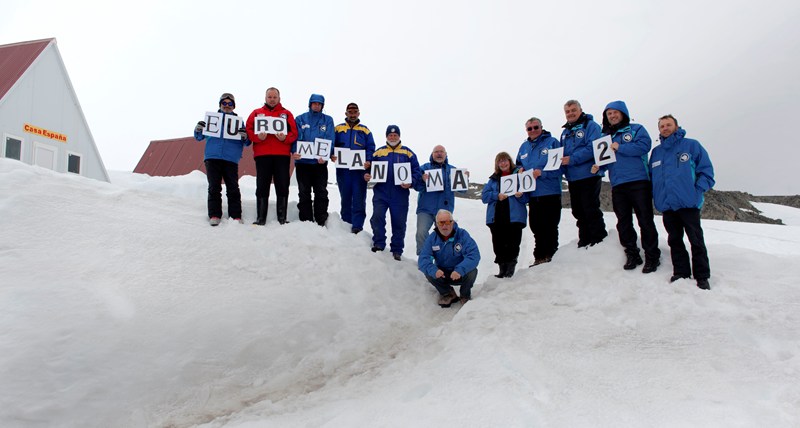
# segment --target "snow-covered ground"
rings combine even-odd
[[[242,178],[246,225],[227,222],[216,228],[208,227],[205,214],[206,180],[200,172],[168,179],[113,172],[111,184],[52,172],[0,158],[0,345],[0,427],[135,427],[156,426],[261,427],[487,427],[800,426],[800,225],[797,210],[780,207],[786,226],[703,221],[712,267],[711,292],[700,291],[688,279],[669,285],[671,271],[666,240],[658,218],[663,265],[654,275],[624,270],[612,213],[605,216],[610,238],[589,250],[577,250],[575,223],[567,209],[561,217],[561,248],[552,263],[520,270],[513,279],[497,280],[481,201],[457,200],[456,220],[477,239],[483,255],[473,300],[461,308],[440,309],[434,291],[416,269],[413,239],[413,197],[405,259],[398,263],[387,253],[371,254],[369,230],[353,236],[334,212],[327,228],[297,221],[296,207],[290,202],[289,225],[279,226],[271,209],[267,227],[254,227],[253,177]],[[531,261],[532,237],[525,232],[522,265]],[[338,194],[331,184],[331,211],[338,211]]]

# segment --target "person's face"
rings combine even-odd
[[[624,117],[621,111],[613,109],[610,109],[606,111],[606,117],[608,121],[611,125],[616,125],[622,122]]]
[[[313,112],[317,112],[317,113],[321,112],[322,108],[322,104],[318,102],[312,102],[310,107]]]
[[[452,216],[446,213],[442,213],[436,218],[437,227],[443,236],[449,236],[453,229],[453,223]]]
[[[502,158],[498,161],[497,165],[502,172],[508,172],[510,169],[510,163],[508,159],[506,158]]]
[[[387,141],[393,145],[399,142],[400,140],[400,135],[396,133],[389,133],[386,137]]]
[[[447,156],[447,152],[443,146],[439,145],[439,146],[434,147],[432,154],[433,159],[438,163],[443,163]]]
[[[275,107],[280,101],[280,96],[277,90],[268,90],[266,93],[265,100],[266,104],[270,107]]]
[[[231,113],[234,109],[233,105],[233,101],[227,98],[226,98],[220,101],[220,109],[225,113]]]
[[[351,121],[354,121],[358,119],[360,115],[360,113],[359,109],[355,108],[350,108],[346,110],[346,118]]]
[[[582,109],[576,104],[571,104],[573,105],[568,105],[564,107],[566,119],[568,123],[575,123],[582,113]]]
[[[666,138],[673,134],[677,130],[677,126],[674,120],[670,118],[666,118],[659,121],[658,127],[661,137]]]
[[[542,127],[539,121],[526,122],[526,129],[528,137],[532,140],[538,137],[542,134]]]

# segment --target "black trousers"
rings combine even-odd
[[[561,193],[554,195],[550,195],[535,197],[531,197],[529,201],[529,225],[534,235],[535,245],[533,253],[535,259],[552,258],[555,253],[558,249],[558,229],[561,217]]]
[[[269,198],[270,192],[270,184],[274,181],[276,196],[279,198],[283,197],[288,198],[290,177],[289,173],[290,169],[290,157],[279,155],[264,155],[255,157],[256,170],[257,174],[256,181],[256,197]]]
[[[686,208],[673,211],[663,211],[663,223],[667,231],[673,267],[673,274],[688,277],[693,273],[694,279],[710,279],[710,267],[701,224],[701,210],[694,208]],[[691,246],[691,267],[689,256],[684,243],[684,232],[688,238]]]
[[[569,182],[569,190],[572,214],[576,221],[578,229],[578,246],[584,246],[601,242],[608,235],[600,205],[601,177],[596,176]]]
[[[642,237],[641,238],[646,260],[659,260],[661,251],[658,247],[658,235],[654,221],[654,212],[652,198],[652,188],[649,179],[620,184],[612,188],[612,201],[617,220],[616,226],[621,244],[625,249],[626,254],[639,254],[638,237],[633,225],[633,215],[635,212]]]
[[[495,256],[494,263],[517,263],[520,248],[522,232],[525,226],[523,223],[512,223],[507,220],[499,222],[496,218],[496,221],[488,225],[491,232],[493,249]]]
[[[240,219],[242,215],[241,195],[238,182],[238,164],[229,161],[218,159],[207,159],[205,162],[206,173],[208,182],[208,214],[209,218],[215,217],[222,218],[222,201],[221,194],[223,181],[225,183],[229,217],[236,219]]]
[[[329,203],[327,187],[328,177],[328,171],[327,164],[314,164],[296,163],[295,168],[299,194],[299,201],[297,205],[299,212],[299,219],[302,221],[314,221],[323,226],[328,216],[328,207]],[[314,194],[313,203],[312,200],[312,190]]]

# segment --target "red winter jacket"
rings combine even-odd
[[[250,114],[246,122],[246,128],[248,136],[253,144],[254,157],[269,155],[274,155],[291,156],[291,145],[296,141],[298,134],[294,116],[279,103],[272,109],[266,104],[262,107],[255,110]],[[280,141],[275,134],[268,134],[266,139],[262,140],[254,132],[254,121],[256,116],[284,117],[286,119],[288,130],[285,141]]]

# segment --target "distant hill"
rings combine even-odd
[[[800,195],[786,196],[755,196],[745,192],[733,191],[720,191],[712,190],[707,192],[702,212],[702,218],[707,219],[746,222],[754,223],[783,224],[780,219],[773,219],[762,215],[760,211],[750,203],[759,202],[784,205],[800,209]],[[603,211],[613,212],[611,198],[611,185],[607,182],[603,182],[601,193],[601,207]],[[480,199],[483,184],[470,183],[470,191],[466,194],[457,194],[458,197],[474,199]],[[570,200],[565,181],[563,185],[562,206],[566,208],[570,207]]]

